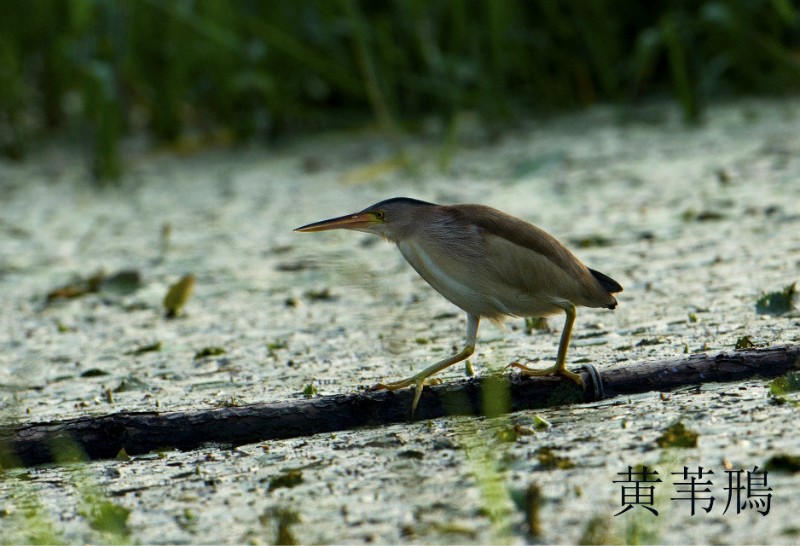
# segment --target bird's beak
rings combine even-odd
[[[312,232],[329,230],[334,229],[359,229],[368,227],[375,223],[375,218],[370,212],[361,212],[353,214],[321,221],[305,225],[295,229],[296,232]]]

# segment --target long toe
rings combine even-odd
[[[575,373],[570,371],[566,369],[561,369],[558,373],[573,381],[581,387],[584,388],[585,386],[584,382],[580,374]]]
[[[438,378],[432,378],[429,376],[418,374],[417,375],[409,377],[405,379],[389,383],[379,383],[367,389],[367,392],[370,392],[380,390],[389,390],[393,391],[408,387],[412,385],[435,385],[439,384],[443,381]]]
[[[530,368],[518,362],[515,362],[508,365],[507,367],[519,369],[523,375],[541,377],[539,376],[562,375],[582,387],[585,386],[582,377],[578,374],[556,365],[542,369],[538,369]]]
[[[519,369],[523,375],[528,376],[545,376],[557,374],[562,371],[556,366],[552,366],[548,368],[540,369],[531,368],[522,364],[518,362],[513,362],[506,367]]]
[[[415,391],[411,411],[411,416],[413,417],[421,396],[423,387],[427,384],[440,382],[437,380],[429,380],[425,377],[418,377],[414,376],[409,378],[395,382],[389,383],[379,383],[367,389],[367,392],[370,392],[380,390],[388,390],[395,391],[415,384]]]
[[[388,390],[392,391],[401,389],[410,386],[413,382],[405,381],[397,381],[399,382],[387,383],[379,383],[368,388],[367,391],[369,392],[381,390]]]

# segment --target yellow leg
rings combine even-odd
[[[405,379],[389,383],[380,383],[369,388],[368,391],[372,391],[384,389],[395,391],[412,385],[416,386],[415,394],[412,406],[412,416],[417,406],[422,392],[427,379],[431,376],[454,364],[469,358],[474,352],[476,344],[478,327],[480,318],[474,315],[468,314],[468,318],[466,336],[466,343],[464,348],[458,353],[450,357],[440,361]]]
[[[556,364],[550,368],[542,369],[532,369],[522,364],[516,362],[509,365],[509,367],[517,368],[521,370],[523,375],[530,376],[542,376],[556,374],[563,375],[581,386],[585,385],[580,375],[566,369],[566,358],[573,326],[576,316],[576,310],[574,305],[569,304],[564,306],[566,318],[560,341],[557,357]]]

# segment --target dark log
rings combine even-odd
[[[183,412],[122,412],[110,415],[0,427],[0,463],[4,467],[39,464],[64,459],[66,453],[80,453],[88,459],[114,458],[123,447],[130,456],[163,448],[194,449],[209,443],[235,446],[250,443],[408,421],[413,394],[411,388],[396,392],[375,392],[340,395]],[[606,398],[649,391],[667,391],[677,387],[704,383],[737,381],[756,376],[772,378],[800,368],[800,345],[740,350],[713,355],[697,354],[687,357],[619,366],[602,371],[602,385]],[[591,401],[593,397],[585,394],[572,383],[559,378],[526,378],[510,373],[489,375],[425,388],[415,418],[427,419],[450,415],[498,415],[504,412]],[[592,392],[592,376],[584,371],[583,378]]]

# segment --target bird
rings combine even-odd
[[[528,376],[561,375],[583,387],[582,377],[566,368],[567,353],[578,306],[613,309],[618,305],[614,294],[624,291],[622,286],[610,277],[585,265],[557,239],[537,226],[491,207],[478,204],[441,205],[406,197],[396,197],[381,201],[358,212],[312,223],[296,228],[295,232],[316,232],[337,229],[353,230],[377,235],[395,244],[405,259],[428,284],[467,315],[466,339],[462,350],[404,379],[372,386],[369,390],[396,390],[415,385],[412,416],[419,402],[423,388],[431,376],[454,364],[468,359],[475,351],[480,320],[484,318],[499,324],[512,317],[543,317],[563,312],[565,317],[555,364],[545,369],[534,369],[517,362],[510,365]]]

